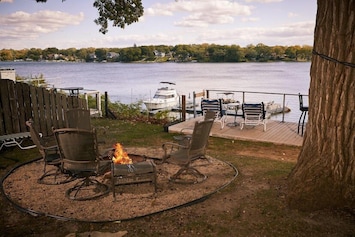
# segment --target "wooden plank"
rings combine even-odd
[[[297,123],[293,123],[287,122],[283,123],[279,121],[269,120],[267,124],[267,129],[264,133],[263,126],[256,126],[254,127],[250,126],[240,131],[240,126],[226,126],[222,129],[218,126],[213,126],[211,131],[212,137],[219,137],[228,139],[239,140],[244,140],[266,142],[296,146],[302,146],[303,141],[303,137],[297,134]],[[191,119],[184,122],[173,125],[169,127],[169,133],[179,133],[182,131],[187,134],[191,132],[196,121],[204,118],[198,116],[197,118]],[[229,117],[228,121],[231,121]]]
[[[18,123],[18,119],[16,102],[16,98],[14,82],[12,81],[7,81],[5,89],[4,98],[6,100],[3,106],[4,106],[5,114],[5,132],[6,134],[17,133],[20,131]]]
[[[58,118],[59,124],[59,128],[62,128],[66,126],[65,113],[68,109],[67,98],[65,95],[66,94],[59,93],[57,94],[58,98],[57,97],[58,105],[58,114],[59,120]]]
[[[50,101],[50,95],[48,90],[46,89],[43,90],[44,104],[45,102],[44,108],[44,112],[46,124],[46,136],[48,136],[52,134],[53,118]]]
[[[26,120],[24,102],[24,98],[23,87],[24,83],[16,83],[15,86],[17,98],[18,114],[19,119],[19,123],[20,131],[22,132],[26,132],[27,130],[27,128],[25,124]]]
[[[58,119],[58,111],[57,106],[58,108],[56,97],[57,93],[53,90],[50,90],[49,93],[49,99],[51,106],[52,121],[52,126],[55,128],[59,128]]]
[[[68,109],[69,109],[78,108],[74,106],[74,97],[70,96],[67,96],[67,101]]]
[[[88,103],[87,103],[85,98],[78,98],[80,102],[80,106],[81,104],[80,108],[83,109],[88,109]]]
[[[36,87],[32,86],[30,88],[31,102],[32,114],[34,122],[35,129],[38,131],[40,131],[40,125],[39,118],[40,120],[39,109],[39,105],[37,96],[38,96],[37,92]]]
[[[43,133],[45,137],[47,135],[46,132],[46,119],[44,109],[44,103],[43,92],[44,88],[38,87],[36,88],[38,101],[39,107],[38,105],[39,113],[39,125],[40,129],[37,131]]]
[[[0,135],[5,135],[6,133],[6,129],[5,127],[6,123],[7,118],[8,120],[7,112],[6,108],[8,100],[7,99],[7,84],[9,80],[1,79],[0,82]]]
[[[205,95],[205,91],[201,91],[203,92],[195,93],[194,96],[195,98],[200,97],[204,97]]]
[[[30,88],[31,86],[25,83],[21,83],[23,88],[23,95],[24,101],[25,119],[27,120],[33,117],[32,109],[31,100]]]
[[[17,96],[15,87],[15,83],[9,83],[8,86],[9,84],[8,90],[9,88],[8,94],[9,92],[8,96],[10,109],[9,114],[11,118],[12,122],[11,127],[12,125],[12,129],[10,133],[20,133],[19,117],[18,112]]]

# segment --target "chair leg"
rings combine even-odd
[[[77,179],[76,178],[67,173],[63,173],[60,168],[57,167],[55,170],[50,170],[45,172],[37,181],[39,184],[52,185],[58,185],[68,183],[73,181]]]
[[[304,133],[304,124],[307,113],[307,111],[305,111],[304,114],[302,124],[302,137]]]
[[[177,183],[190,183],[190,184],[203,182],[203,181],[207,179],[207,176],[203,174],[199,171],[196,169],[192,167],[182,167],[179,171],[170,177],[170,181]],[[197,179],[182,179],[181,176],[183,175],[191,175],[195,177]]]
[[[298,129],[297,133],[299,134],[300,133],[300,129],[302,117],[304,115],[304,111],[303,110],[299,118],[298,125]]]
[[[67,198],[68,198],[72,200],[81,201],[89,200],[97,198],[107,194],[109,191],[109,187],[106,185],[94,179],[90,179],[89,177],[85,177],[84,179],[79,182],[73,187],[67,190],[66,193]],[[85,192],[84,196],[79,196],[77,195],[81,192]],[[91,189],[89,188],[92,187]]]
[[[221,129],[223,129],[225,124],[226,116],[223,116],[221,119]]]

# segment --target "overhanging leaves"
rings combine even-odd
[[[139,17],[143,16],[143,8],[141,0],[95,0],[93,6],[98,9],[99,17],[93,21],[97,24],[101,26],[99,31],[104,34],[108,32],[108,21],[112,21],[114,27],[124,28],[126,24],[128,25],[138,21]]]

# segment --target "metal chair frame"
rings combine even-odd
[[[73,177],[80,179],[78,183],[66,191],[66,196],[70,199],[80,201],[88,200],[98,198],[109,193],[109,187],[102,183],[91,177],[101,174],[109,170],[111,160],[103,160],[98,151],[95,129],[91,130],[78,129],[73,128],[54,129],[54,134],[58,144],[60,153],[62,160],[62,169],[70,172]],[[91,190],[90,194],[82,194],[86,190]]]
[[[263,125],[263,130],[265,133],[266,129],[266,125],[265,110],[264,103],[262,102],[260,103],[243,103],[242,106],[243,116],[243,120],[241,123],[241,131],[244,127],[244,125],[249,125],[254,126],[259,125]]]
[[[298,123],[298,129],[297,133],[300,134],[300,126],[301,128],[301,134],[303,137],[304,133],[304,129],[305,119],[308,112],[308,106],[304,106],[303,99],[303,95],[299,93],[299,108],[301,112],[301,113]],[[302,124],[301,122],[302,120]]]
[[[207,120],[205,121],[197,121],[190,139],[184,144],[170,142],[164,143],[162,147],[164,151],[164,154],[162,162],[166,162],[178,165],[181,167],[177,172],[170,177],[171,181],[179,183],[196,183],[204,181],[207,177],[190,164],[197,159],[208,159],[205,155],[208,142],[209,135],[213,124],[213,120]],[[182,177],[186,174],[192,175],[195,179],[186,180]]]

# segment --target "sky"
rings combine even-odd
[[[111,27],[111,21],[109,31],[105,35],[99,32],[100,27],[93,22],[98,16],[97,9],[93,7],[94,0],[49,0],[45,3],[38,3],[34,0],[0,0],[0,49],[9,49],[42,48],[55,47],[59,49],[76,48],[120,48],[136,46],[160,45],[199,44],[238,45],[242,47],[252,44],[262,43],[269,46],[313,45],[313,38],[317,7],[316,0],[143,0],[144,14],[137,22],[127,26],[123,29],[116,27]]]

